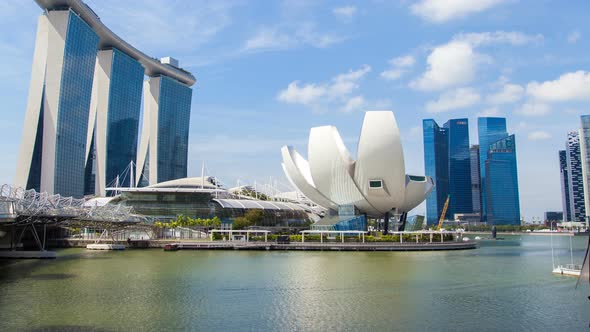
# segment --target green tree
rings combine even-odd
[[[263,210],[259,209],[252,209],[250,210],[249,210],[245,213],[244,218],[248,219],[252,224],[253,225],[261,225],[262,222],[264,218],[264,214]]]
[[[253,225],[253,224],[250,220],[245,217],[236,217],[234,220],[233,225],[233,229],[244,229]]]

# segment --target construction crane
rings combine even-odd
[[[442,211],[440,217],[438,225],[437,230],[441,230],[446,213],[447,212],[450,200],[450,195],[448,195],[446,200]]]

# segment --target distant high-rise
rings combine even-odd
[[[448,195],[448,183],[449,179],[448,162],[448,134],[446,128],[440,128],[434,119],[424,119],[423,124],[424,153],[425,175],[430,177],[434,180],[435,186],[432,192],[428,197],[426,202],[427,224],[432,225],[437,223]]]
[[[480,182],[479,149],[479,145],[472,145],[470,148],[471,177],[471,186],[473,213],[481,213],[481,186]]]
[[[560,150],[559,152],[560,174],[562,199],[563,213],[563,221],[571,221],[572,216],[571,211],[571,199],[569,185],[570,178],[569,180],[570,173],[568,168],[567,159],[567,150]]]
[[[486,169],[486,161],[488,158],[488,152],[491,144],[508,136],[506,128],[506,118],[490,117],[483,117],[478,119],[479,156],[480,162],[479,160],[481,183],[481,218],[485,223],[487,220],[487,194],[486,183],[487,185],[486,176],[487,176]]]
[[[425,169],[426,175],[433,177],[436,187],[436,192],[431,194],[427,200],[427,224],[436,224],[446,200],[450,195],[450,202],[446,217],[452,219],[455,213],[473,213],[471,181],[471,167],[469,147],[468,119],[452,119],[446,122],[441,129],[433,119],[425,119],[423,123],[424,139]]]
[[[176,59],[168,58],[159,61],[142,53],[109,30],[89,7],[80,0],[58,0],[54,1],[36,1],[44,13],[39,17],[23,137],[14,184],[21,187],[64,196],[80,197],[86,194],[105,195],[105,187],[113,183],[137,157],[138,124],[141,110],[143,80],[146,74],[151,82],[158,81],[156,90],[148,83],[150,99],[155,94],[157,109],[145,113],[156,114],[156,119],[149,121],[158,127],[156,139],[151,142],[160,154],[158,173],[164,172],[153,181],[170,180],[186,176],[189,116],[192,91],[190,86],[196,82],[193,75],[179,67]],[[129,185],[136,181],[128,175]]]
[[[514,134],[489,144],[488,154],[485,162],[486,176],[486,208],[487,222],[494,225],[520,225],[520,217],[519,194],[516,155],[516,147]]]
[[[578,131],[573,131],[568,134],[566,145],[566,150],[568,175],[568,185],[570,200],[570,205],[571,221],[580,222],[584,222],[586,217],[583,180],[582,171],[582,166],[580,148],[580,139]]]
[[[581,115],[581,124],[579,132],[580,138],[580,144],[581,158],[583,178],[583,182],[585,202],[585,222],[590,226],[590,115]]]

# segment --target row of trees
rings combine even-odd
[[[221,220],[216,216],[210,219],[204,219],[198,218],[194,219],[188,216],[182,215],[178,215],[176,219],[172,221],[168,222],[155,221],[153,226],[160,228],[167,228],[190,227],[194,227],[198,226],[206,228],[218,228],[221,224]]]

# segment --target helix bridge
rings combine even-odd
[[[51,225],[66,227],[90,227],[99,229],[112,230],[133,226],[147,226],[148,220],[141,216],[134,215],[131,207],[120,205],[105,205],[93,204],[91,200],[66,197],[56,194],[51,195],[44,192],[38,192],[33,189],[26,190],[22,188],[4,184],[0,188],[0,227],[10,230],[12,234],[11,244],[18,244],[27,230],[31,232],[36,243],[41,250],[45,249],[46,226]],[[39,234],[38,228],[42,228],[43,233]]]

